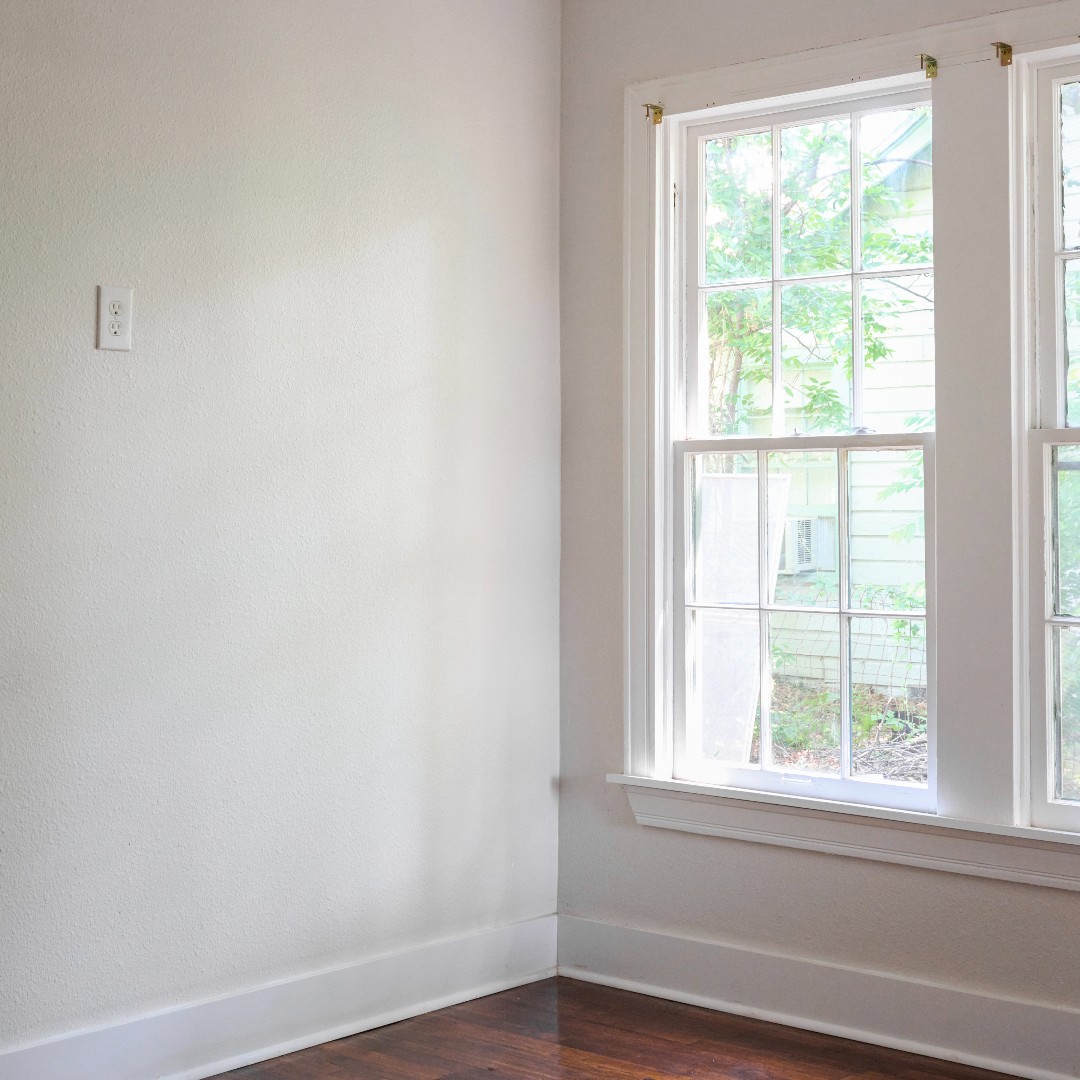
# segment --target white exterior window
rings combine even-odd
[[[1032,172],[1033,215],[1032,262],[1036,302],[1033,320],[1034,389],[1030,462],[1033,510],[1032,625],[1032,778],[1033,818],[1039,825],[1080,829],[1080,60],[1071,59],[1034,66],[1032,80],[1032,129],[1034,133]]]
[[[686,353],[681,376],[666,404],[674,439],[674,775],[679,778],[905,807],[929,807],[933,638],[928,612],[926,533],[934,408],[932,124],[928,90],[921,88],[799,108],[784,107],[678,127],[676,188],[687,193],[676,243],[684,259],[686,287],[679,313]]]
[[[1080,890],[1080,61],[1070,11],[1049,6],[630,88],[626,113],[626,748],[621,783],[639,823]],[[918,53],[937,58],[935,80],[917,70]]]

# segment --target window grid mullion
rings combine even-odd
[[[759,669],[759,740],[758,769],[765,769],[772,760],[771,712],[771,662],[769,632],[769,574],[770,556],[769,547],[768,450],[757,450],[758,493],[758,567]]]
[[[851,316],[852,320],[852,404],[851,427],[860,430],[864,425],[864,330],[862,314],[862,292],[861,281],[854,275],[851,280],[852,294]]]
[[[772,433],[776,437],[784,434],[784,404],[782,370],[781,303],[781,291],[780,280],[782,268],[781,241],[781,204],[782,200],[781,143],[779,126],[774,125],[771,130],[772,149],[773,193],[771,212],[772,242],[772,309],[771,314],[772,336]]]
[[[1062,760],[1062,741],[1060,635],[1057,609],[1060,592],[1060,546],[1057,447],[1050,446],[1043,449],[1042,476],[1045,487],[1044,520],[1049,522],[1048,535],[1044,543],[1044,557],[1047,561],[1043,602],[1046,627],[1044,631],[1044,647],[1049,657],[1050,684],[1048,690],[1050,739],[1046,750],[1044,767],[1047,774],[1047,799],[1061,800],[1063,775]],[[1063,276],[1059,274],[1059,280],[1063,289]],[[1058,333],[1064,333],[1063,325]]]
[[[850,615],[840,614],[839,666],[840,670],[841,731],[841,779],[847,779],[851,776],[852,753],[851,688]],[[837,451],[837,490],[839,597],[841,607],[850,606],[849,556],[848,467],[848,450],[841,448]]]
[[[1052,347],[1039,360],[1040,364],[1052,369],[1050,386],[1043,389],[1049,391],[1049,402],[1040,401],[1040,422],[1048,415],[1054,416],[1054,426],[1064,428],[1067,424],[1067,396],[1063,391],[1067,373],[1064,336],[1065,326],[1064,297],[1065,263],[1056,257],[1064,242],[1064,229],[1063,220],[1064,200],[1063,169],[1061,145],[1060,85],[1051,82],[1049,98],[1051,125],[1050,142],[1052,150],[1052,174],[1053,196],[1050,200],[1050,226],[1052,231],[1047,248],[1055,254],[1052,260],[1053,293],[1050,304],[1053,319],[1048,321],[1053,336]]]
[[[863,353],[862,288],[857,275],[862,266],[862,198],[860,116],[854,113],[851,118],[849,150],[850,154],[850,191],[852,322],[852,401],[851,426],[858,429],[863,426]]]
[[[1051,688],[1050,728],[1052,733],[1051,742],[1046,759],[1047,779],[1047,794],[1050,799],[1062,800],[1063,769],[1061,761],[1062,735],[1061,695],[1060,690],[1062,675],[1060,659],[1060,632],[1048,627],[1045,647],[1050,651]]]
[[[1053,405],[1050,411],[1056,426],[1065,429],[1071,426],[1078,426],[1078,417],[1069,418],[1068,376],[1070,364],[1067,341],[1066,280],[1069,264],[1080,259],[1080,250],[1056,250],[1053,255],[1054,303],[1054,349],[1052,355],[1053,375]],[[1059,170],[1056,195],[1056,201],[1060,203],[1063,198],[1063,189]],[[1055,243],[1064,239],[1061,233],[1063,227],[1059,221],[1056,227],[1059,231]]]

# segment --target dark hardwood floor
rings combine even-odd
[[[1001,1074],[711,1011],[559,977],[546,980],[349,1037],[225,1074],[229,1080],[671,1080],[675,1077],[717,1080],[1001,1080]]]

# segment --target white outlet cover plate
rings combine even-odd
[[[133,288],[98,286],[98,335],[97,348],[103,350],[130,351],[132,347]]]

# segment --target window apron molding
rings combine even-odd
[[[798,798],[611,773],[607,782],[623,787],[635,820],[640,825],[981,877],[991,878],[1080,892],[1080,834],[1030,828],[997,826],[933,815]]]

